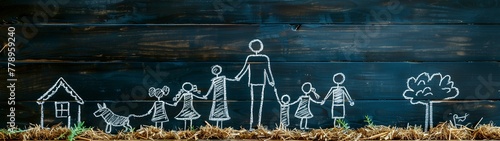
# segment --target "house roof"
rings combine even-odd
[[[84,101],[62,77],[60,77],[53,86],[38,99],[37,102],[40,105],[53,96],[58,90],[62,86],[68,94],[70,94],[74,99],[75,97],[76,102],[80,104],[84,104]]]

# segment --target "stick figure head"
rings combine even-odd
[[[290,98],[289,95],[286,94],[281,97],[281,101],[285,104],[288,104],[290,102]]]
[[[169,87],[165,85],[162,89],[163,93],[164,93],[163,96],[167,96],[169,94],[170,90],[170,88]]]
[[[212,66],[211,70],[212,74],[217,75],[219,75],[220,74],[222,70],[221,66],[217,65],[213,65],[215,66]]]
[[[182,89],[185,91],[193,91],[194,90],[194,86],[189,82],[185,82],[182,86]]]
[[[333,82],[338,85],[343,84],[345,80],[345,75],[342,73],[336,73],[333,77]],[[340,81],[337,81],[336,78],[340,79]]]
[[[312,84],[309,82],[305,82],[302,86],[302,90],[305,95],[307,95],[311,92],[313,88],[312,89]]]
[[[256,54],[257,54],[263,50],[264,46],[261,40],[257,39],[252,40],[250,43],[249,41],[249,46],[250,50]],[[252,45],[254,42],[258,42],[260,46],[259,50],[258,48],[257,50],[252,47]]]
[[[164,87],[160,89],[161,88],[157,88],[151,87],[149,90],[149,96],[151,97],[155,97],[159,99],[167,95],[168,95],[168,94],[170,90],[171,89],[167,86],[164,86]]]

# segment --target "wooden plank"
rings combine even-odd
[[[183,62],[220,62],[233,61],[240,62],[245,60],[247,55],[253,54],[247,46],[252,39],[261,39],[265,47],[261,53],[269,56],[273,62],[321,62],[344,61],[384,61],[388,62],[411,61],[440,61],[444,62],[479,61],[496,61],[500,59],[499,45],[496,37],[500,30],[500,25],[395,25],[381,26],[335,25],[320,25],[314,24],[302,25],[300,30],[292,31],[287,25],[266,24],[262,25],[112,25],[108,26],[98,25],[50,25],[38,27],[36,34],[23,33],[21,25],[17,26],[17,61],[37,62],[44,61],[89,61],[162,62],[168,61]],[[32,38],[26,38],[28,35],[36,35]],[[7,31],[5,26],[2,31]],[[2,36],[1,40],[7,40]]]
[[[126,23],[137,24],[194,23],[200,24],[209,23],[288,23],[357,24],[435,24],[462,24],[466,23],[483,24],[500,23],[499,13],[500,2],[496,0],[472,1],[455,0],[449,1],[430,0],[424,1],[396,0],[369,0],[347,1],[330,1],[326,0],[318,1],[268,1],[250,0],[246,1],[234,0],[197,1],[193,0],[161,1],[150,2],[142,0],[111,0],[107,1],[95,0],[57,0],[39,1],[35,0],[21,1],[9,0],[2,2],[1,11],[2,15],[0,18],[9,21],[19,21],[24,23],[28,21],[38,23],[94,23],[115,24]],[[39,18],[34,20],[33,16]]]
[[[376,125],[386,125],[402,127],[409,125],[423,125],[425,121],[425,106],[421,105],[411,105],[407,100],[358,100],[354,106],[346,106],[346,120],[349,124],[351,128],[357,128],[367,125],[364,121],[364,115],[370,115]],[[456,114],[462,117],[466,112],[469,116],[460,124],[468,124],[469,127],[473,126],[482,119],[481,124],[485,124],[491,122],[500,123],[500,117],[496,116],[496,113],[500,112],[500,101],[455,101],[451,102],[434,104],[432,116],[435,124],[446,121],[453,120],[453,115]],[[97,103],[106,103],[107,107],[119,115],[139,114],[143,114],[150,109],[153,104],[154,101],[86,101],[82,109],[82,121],[85,121],[85,125],[95,127],[104,130],[106,124],[101,117],[94,117],[93,112],[97,110]],[[29,126],[29,123],[40,124],[40,106],[34,102],[24,101],[18,101],[16,104],[15,119],[18,126],[23,128]],[[240,102],[228,101],[229,114],[231,119],[224,122],[224,127],[243,128],[248,129],[249,123],[249,102]],[[333,119],[331,119],[331,106],[328,102],[323,105],[315,104],[311,104],[311,111],[314,117],[309,120],[308,125],[311,128],[329,128],[333,126]],[[262,120],[262,124],[273,130],[276,124],[279,124],[279,104],[275,101],[266,101],[264,105],[263,115],[267,115]],[[205,121],[215,126],[215,122],[208,119],[212,102],[198,101],[194,103],[194,107],[201,116],[199,119],[193,121],[193,126],[198,126],[205,125]],[[182,108],[182,104],[175,107],[167,106],[167,114],[169,121],[164,124],[164,129],[178,129],[184,127],[184,121],[178,120],[174,118]],[[151,120],[151,116],[136,118],[134,117],[130,118],[130,124],[138,129],[140,125],[155,125]],[[290,111],[290,128],[299,128],[300,119],[294,117],[297,105],[292,105]],[[53,115],[54,109],[47,108],[43,110],[47,114],[45,121],[47,125],[52,125],[57,119],[49,117]],[[9,113],[6,102],[1,102],[0,113]],[[0,120],[5,121],[10,120],[5,116],[1,116]],[[124,129],[117,126],[114,131]],[[2,122],[2,127],[5,127],[6,122]]]
[[[346,78],[344,84],[353,99],[358,100],[404,100],[403,94],[407,88],[407,80],[411,77],[417,78],[422,72],[427,72],[431,75],[435,73],[441,73],[444,80],[446,75],[450,75],[451,81],[459,91],[459,95],[454,99],[459,100],[498,100],[500,92],[500,63],[496,62],[427,62],[421,63],[399,62],[327,62],[323,63],[299,62],[271,62],[271,68],[275,81],[279,96],[287,94],[294,98],[303,95],[301,87],[305,82],[311,82],[313,86],[322,97],[326,96],[330,88],[337,85],[331,80],[335,74],[342,72]],[[153,87],[162,87],[166,84],[171,90],[166,99],[171,99],[181,88],[184,82],[190,82],[198,86],[199,91],[206,94],[211,85],[211,79],[215,77],[211,72],[211,66],[219,64],[223,70],[221,74],[233,79],[243,67],[244,62],[167,62],[157,63],[153,62],[147,63],[139,62],[135,63],[116,62],[112,63],[16,63],[16,100],[31,101],[36,100],[53,86],[59,78],[63,77],[70,86],[85,100],[104,100],[115,101],[138,100],[152,100],[156,98],[148,96],[148,88]],[[248,76],[244,75],[239,82],[227,81],[227,100],[245,101],[250,99],[250,89],[248,85]],[[270,100],[276,100],[273,89],[268,84],[265,99]],[[416,97],[416,100],[440,100],[444,97]],[[5,81],[7,86],[7,75],[0,75],[0,80]],[[0,63],[1,70],[6,70],[7,63]],[[9,89],[3,88],[0,92],[5,94],[9,93]],[[1,98],[7,99],[9,95],[0,95]],[[54,97],[53,100],[62,99],[67,97]],[[432,80],[441,80],[436,78]],[[444,93],[435,93],[439,95]],[[337,81],[341,80],[340,76]]]

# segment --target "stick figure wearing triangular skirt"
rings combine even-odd
[[[223,128],[222,122],[231,119],[228,113],[228,108],[226,100],[226,80],[231,81],[235,81],[237,80],[225,78],[227,77],[225,76],[219,76],[219,75],[222,71],[222,70],[221,66],[217,65],[216,65],[212,67],[212,72],[215,76],[211,81],[213,82],[212,83],[206,95],[203,95],[204,98],[210,94],[213,93],[213,97],[212,106],[209,118],[209,120],[214,121],[216,121],[216,126],[220,128]]]
[[[300,122],[300,129],[310,129],[307,127],[308,121],[308,119],[312,118],[314,116],[311,111],[310,108],[310,102],[312,102],[323,105],[323,102],[317,101],[313,99],[309,96],[310,93],[314,94],[314,95],[318,100],[320,96],[316,92],[315,88],[313,88],[311,83],[309,82],[307,82],[302,85],[302,91],[304,94],[305,95],[301,96],[295,101],[289,104],[289,105],[293,105],[298,102],[300,102],[299,103],[298,107],[294,116],[297,118],[301,119]],[[308,90],[307,88],[305,87],[308,87]]]
[[[149,90],[149,96],[152,97],[156,97],[157,99],[157,101],[155,101],[153,107],[147,112],[150,113],[153,111],[153,115],[151,121],[154,122],[155,122],[155,127],[159,128],[163,128],[163,123],[169,121],[166,110],[165,105],[174,106],[176,106],[174,104],[170,104],[161,100],[162,97],[167,96],[170,91],[170,88],[167,86],[162,87],[164,88],[157,88],[151,87]]]
[[[197,91],[197,86],[190,83],[191,82],[186,82],[182,85],[182,89],[176,95],[173,99],[175,101],[174,105],[178,105],[176,104],[179,103],[182,98],[183,100],[183,108],[175,118],[175,119],[180,120],[184,120],[184,129],[186,129],[188,119],[190,122],[190,127],[192,127],[192,121],[199,118],[200,114],[194,109],[193,104],[193,96],[198,98],[200,99],[204,99],[204,98],[192,93],[195,92],[199,94],[201,93],[198,89]]]
[[[332,119],[334,119],[334,126],[337,126],[336,121],[336,120],[345,118],[345,99],[346,97],[350,104],[350,106],[354,106],[354,102],[349,94],[347,90],[344,86],[339,86],[344,83],[345,79],[345,75],[342,73],[336,73],[333,77],[333,82],[337,85],[332,87],[331,88],[326,96],[325,95],[324,102],[328,99],[331,94],[332,96],[332,110],[331,108],[332,115]],[[340,77],[341,80],[339,81],[336,80],[336,77]]]

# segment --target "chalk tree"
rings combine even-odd
[[[410,100],[410,103],[414,105],[420,104],[426,106],[425,123],[425,132],[432,124],[432,103],[440,102],[440,101],[452,99],[459,95],[459,89],[455,87],[450,75],[444,75],[444,76],[440,73],[435,73],[431,75],[426,72],[424,72],[416,77],[410,77],[407,81],[407,89],[404,91],[403,96],[406,99]]]

